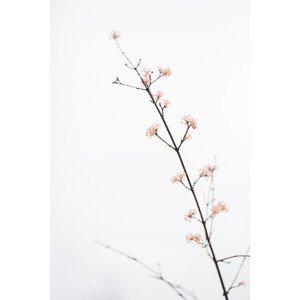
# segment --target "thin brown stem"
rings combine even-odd
[[[161,137],[157,134],[155,135],[163,142],[167,145],[174,150],[173,146],[172,146]]]
[[[190,189],[181,179],[180,183],[188,190],[190,190]]]

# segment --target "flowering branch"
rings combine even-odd
[[[138,69],[130,60],[121,48],[116,38],[115,40],[117,45],[122,54],[125,58],[130,64],[140,79],[145,88],[146,91],[149,97],[160,117],[171,140],[172,144],[177,155],[183,171],[186,175],[187,181],[188,181],[188,185],[198,210],[205,234],[206,239],[216,268],[223,292],[223,294],[226,300],[229,300],[227,293],[225,285],[217,259],[212,245],[210,241],[210,236],[207,228],[205,222],[201,208],[193,186],[181,154],[179,149],[176,143],[169,127],[164,116],[160,110],[156,102],[152,92],[150,89],[151,81],[151,77],[149,76],[149,72],[145,72],[144,76],[143,78]],[[187,116],[183,118],[187,124],[191,124],[192,127],[196,128],[196,124],[195,120]],[[167,77],[170,73],[169,70],[164,70],[160,70],[161,75],[165,74]]]
[[[94,240],[95,242],[103,247],[121,255],[139,264],[152,273],[151,275],[156,279],[160,280],[169,286],[181,299],[188,300],[187,296],[191,297],[192,299],[197,300],[197,299],[196,295],[192,292],[189,291],[181,286],[170,281],[165,278],[162,273],[160,267],[158,271],[149,266],[134,256],[123,252],[108,245],[104,244],[97,240]]]
[[[166,99],[162,102],[163,93],[159,91],[154,94],[150,87],[161,78],[166,77],[171,75],[171,69],[158,67],[159,74],[155,80],[151,80],[154,72],[149,68],[145,68],[141,71],[139,70],[140,62],[135,66],[125,53],[120,46],[118,41],[119,35],[113,33],[112,37],[115,41],[119,50],[129,64],[129,68],[134,71],[140,80],[141,86],[144,88],[137,88],[146,92],[149,98],[149,100],[153,105],[155,110],[158,114],[168,135],[170,142],[166,141],[158,135],[159,125],[155,124],[148,128],[146,135],[150,137],[156,136],[171,148],[176,154],[180,165],[183,170],[171,178],[172,183],[180,183],[191,192],[191,195],[196,205],[197,211],[200,217],[199,219],[194,217],[196,211],[193,211],[188,218],[197,220],[202,224],[202,228],[204,231],[204,241],[200,233],[193,234],[191,233],[186,236],[188,242],[192,241],[197,243],[207,250],[207,254],[212,260],[216,269],[225,300],[229,300],[228,295],[230,290],[235,287],[236,278],[228,290],[226,288],[219,264],[220,262],[224,262],[226,259],[218,260],[215,253],[211,240],[214,217],[221,212],[225,212],[228,210],[226,206],[222,201],[215,204],[214,191],[214,178],[213,174],[217,166],[208,165],[201,169],[198,179],[192,182],[191,178],[188,172],[180,149],[184,141],[191,138],[189,130],[197,128],[197,120],[188,115],[184,116],[182,119],[182,123],[186,126],[186,130],[179,144],[176,143],[172,132],[165,117],[164,110],[169,106],[169,100]],[[201,178],[210,178],[210,187],[206,203],[206,217],[204,217],[195,189],[195,185]],[[187,185],[183,182],[183,178],[186,178]],[[121,84],[129,87],[136,87],[129,85]],[[114,83],[120,84],[120,80]],[[210,207],[211,213],[207,213]],[[210,220],[210,226],[206,223]],[[237,276],[239,275],[239,269]]]

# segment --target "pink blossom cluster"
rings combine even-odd
[[[186,239],[188,243],[189,242],[193,241],[199,244],[202,244],[203,242],[202,236],[198,233],[196,233],[194,234],[190,233],[186,235]]]
[[[142,71],[142,81],[146,86],[150,86],[150,85],[152,81],[152,76],[153,72],[151,68],[145,67]],[[170,68],[165,68],[159,67],[158,69],[160,77],[161,76],[165,76],[163,77],[170,76],[172,72],[171,72]]]
[[[171,180],[173,184],[174,183],[182,182],[183,179],[186,175],[184,171],[183,171],[181,172],[180,172],[173,176],[172,176]]]
[[[190,209],[185,215],[184,217],[185,221],[191,222],[192,218],[193,219],[197,212],[195,209]]]
[[[151,75],[153,74],[153,70],[152,72],[151,68],[147,67],[144,67],[142,71],[142,80],[145,85],[149,86],[151,83]]]
[[[157,100],[158,100],[165,95],[164,94],[164,93],[160,91],[157,91],[154,95],[156,99]]]
[[[201,168],[199,172],[200,172],[200,177],[204,177],[208,178],[211,177],[216,169],[216,166],[209,164],[205,165],[205,166]]]
[[[221,212],[227,212],[228,210],[228,208],[226,204],[222,202],[219,202],[215,204],[211,207],[211,214],[213,217],[220,213]]]
[[[190,126],[194,129],[198,128],[197,127],[197,120],[193,118],[189,115],[187,115],[182,118],[182,123],[188,126]]]
[[[157,132],[160,127],[158,124],[153,124],[155,125],[152,125],[148,128],[146,132],[146,136],[150,138],[158,134],[157,133]]]
[[[168,99],[164,99],[163,102],[163,107],[166,108],[170,105],[170,101]]]
[[[164,93],[160,91],[157,91],[154,95],[156,102],[157,103],[158,103],[162,106],[160,107],[167,108],[169,106],[170,102],[168,99],[163,99],[165,100],[160,99],[164,96]]]
[[[171,69],[169,68],[158,67],[158,69],[160,76],[170,76],[172,73]]]

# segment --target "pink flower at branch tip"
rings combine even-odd
[[[239,282],[239,285],[242,286],[246,286],[246,282],[247,281],[243,280]]]
[[[197,127],[197,120],[193,118],[189,115],[187,115],[182,118],[182,123],[188,126],[190,126],[194,129],[198,128]]]
[[[159,91],[157,91],[154,95],[157,99],[157,100],[163,96],[165,94],[163,92]]]
[[[153,72],[151,68],[147,67],[144,67],[142,71],[142,80],[145,85],[149,86],[151,83],[151,76]]]
[[[158,130],[161,127],[157,124],[153,124],[155,125],[152,125],[148,128],[146,132],[146,136],[148,136],[150,138],[156,135]]]
[[[196,214],[198,212],[194,209],[190,209],[185,215],[184,217],[185,221],[190,222],[191,222],[191,221]]]
[[[166,108],[170,105],[170,101],[168,99],[164,99],[164,106],[162,107]]]
[[[205,165],[205,166],[201,168],[199,172],[200,172],[200,177],[205,177],[207,178],[212,177],[213,174],[216,169],[216,166],[214,165],[209,164]]]
[[[170,76],[172,73],[173,72],[169,69],[171,68],[166,68],[158,67],[158,69],[160,76]]]
[[[149,76],[150,75],[151,76],[153,72],[151,68],[147,67],[144,67],[142,71],[142,75],[145,76]]]
[[[226,204],[222,202],[219,202],[215,204],[211,207],[211,215],[214,217],[221,212],[228,212],[228,208]]]
[[[185,172],[181,171],[183,172],[180,172],[173,176],[172,177],[171,179],[172,183],[176,183],[181,182],[186,175]]]
[[[199,244],[202,244],[203,242],[203,240],[200,234],[198,233],[194,234],[190,233],[186,235],[186,238],[187,242],[193,241]]]
[[[118,39],[120,37],[120,33],[117,31],[113,31],[110,33],[110,37],[114,40]]]
[[[151,82],[151,80],[149,76],[142,76],[142,80],[145,85],[149,86]]]

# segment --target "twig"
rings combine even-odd
[[[214,190],[215,192],[214,183],[214,171],[211,176],[211,181],[208,196],[208,198],[211,193],[211,201],[206,202],[208,203],[208,204],[206,208],[206,217],[208,214],[208,207],[214,203],[215,199]],[[213,228],[214,218],[215,217],[211,216],[210,227],[209,235],[211,239],[211,237],[213,232]]]
[[[154,80],[153,80],[149,86],[150,87],[152,85],[163,76],[161,75],[160,75]]]
[[[191,190],[182,180],[180,181],[179,181],[187,190],[191,191]]]
[[[192,217],[192,218],[201,223],[202,221],[199,219],[195,217]]]
[[[249,255],[234,255],[232,256],[231,256],[221,259],[218,260],[218,262],[223,262],[227,260],[229,260],[235,258],[243,257],[247,258],[251,256]]]
[[[180,143],[178,147],[178,151],[180,149],[183,143],[186,139],[186,136],[191,126],[192,125],[187,125],[187,128],[183,136],[183,138],[182,138]]]
[[[194,179],[193,188],[194,188],[197,183],[202,177],[203,176],[199,176],[195,181]]]
[[[132,85],[126,84],[125,84],[121,82],[117,79],[112,83],[115,84],[116,84],[132,88],[139,90],[145,91],[145,90],[144,88],[140,88]]]
[[[134,256],[121,251],[103,243],[95,239],[94,240],[95,242],[103,247],[121,255],[139,264],[152,273],[152,277],[156,279],[160,280],[166,284],[181,298],[185,300],[188,300],[184,294],[184,293],[188,295],[194,299],[197,300],[196,295],[195,297],[194,293],[190,292],[181,286],[172,282],[168,280],[163,276],[159,265],[159,269],[158,271],[149,266]]]
[[[172,146],[161,137],[156,133],[156,136],[163,142],[167,145],[174,150],[174,147]]]
[[[235,285],[237,279],[244,264],[248,256],[249,250],[250,252],[250,247],[248,247],[248,248],[245,255],[244,256],[239,267],[235,277],[234,278],[232,282],[232,283],[229,288],[226,292],[227,295],[230,291],[232,289],[240,286],[240,283],[239,285]]]

